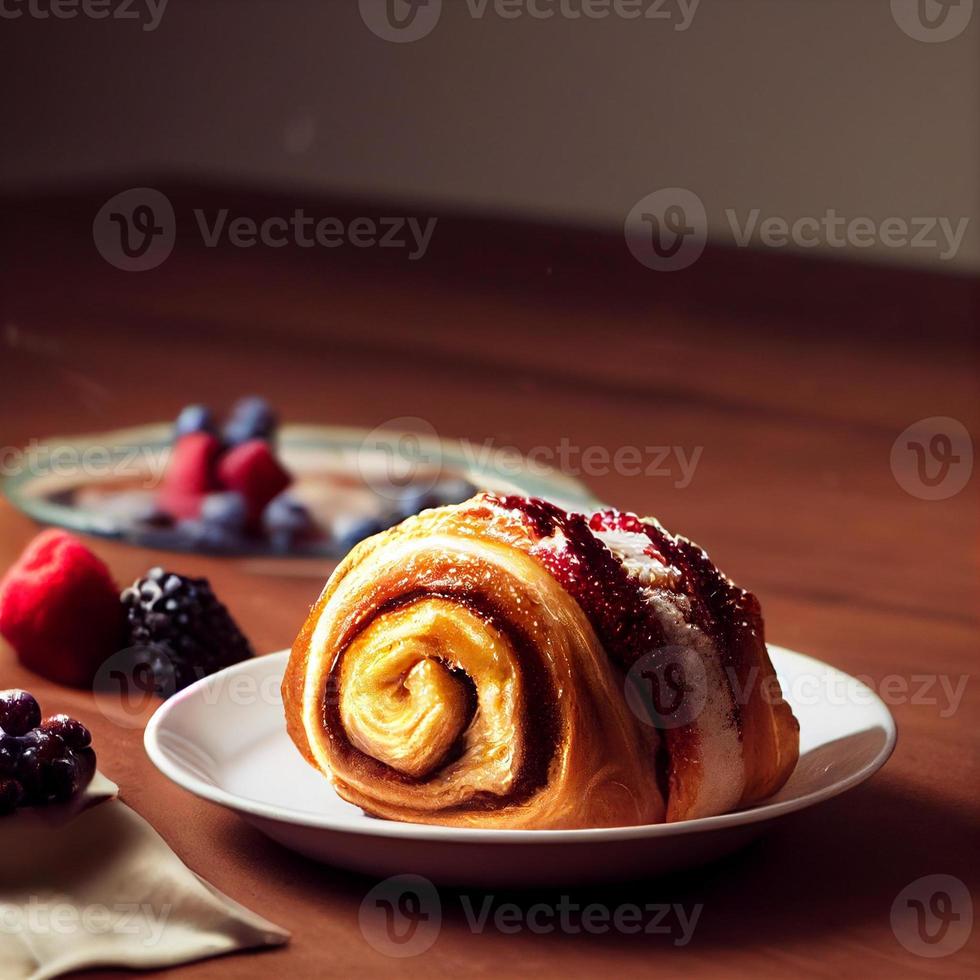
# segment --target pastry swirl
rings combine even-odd
[[[374,815],[402,821],[494,828],[563,828],[637,825],[718,813],[765,798],[783,784],[796,761],[798,727],[780,696],[762,638],[762,622],[755,597],[733,586],[694,545],[666,533],[657,523],[612,511],[579,516],[534,499],[483,494],[464,504],[425,512],[355,547],[330,578],[294,645],[282,686],[289,734],[309,762],[331,777],[339,795]],[[666,649],[679,651],[680,689],[700,697],[695,715],[669,726],[630,707],[627,676],[640,661]],[[763,686],[775,685],[776,698],[760,696]]]

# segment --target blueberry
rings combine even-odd
[[[315,523],[307,508],[288,494],[281,494],[270,502],[263,513],[262,519],[263,527],[275,551],[285,553],[292,549],[297,540],[315,530]]]
[[[223,553],[240,551],[243,547],[244,542],[240,533],[226,527],[201,521],[181,521],[176,528],[182,542],[196,550]]]
[[[186,435],[198,432],[215,433],[215,421],[211,411],[206,405],[192,404],[182,409],[175,423],[175,437],[179,438]]]
[[[240,400],[234,405],[228,421],[223,430],[224,442],[231,447],[253,439],[262,439],[271,441],[275,435],[278,424],[278,418],[266,400],[257,396],[250,396]]]
[[[34,697],[24,690],[12,689],[0,692],[0,728],[9,735],[19,736],[24,735],[40,723],[41,715],[39,706]]]
[[[240,493],[228,492],[207,495],[204,499],[201,510],[201,520],[205,523],[233,530],[240,530],[245,526],[248,516],[248,506],[244,497]]]
[[[439,500],[430,489],[410,488],[401,495],[397,502],[397,512],[402,519],[416,515],[422,511],[439,505]]]
[[[334,541],[343,551],[348,551],[361,541],[383,530],[381,521],[375,517],[355,516],[357,517],[343,516],[336,519],[332,528]]]
[[[88,729],[81,723],[65,714],[56,714],[43,721],[40,726],[41,730],[60,737],[69,748],[73,749],[87,747],[91,742],[91,735]]]
[[[432,495],[437,501],[439,505],[450,505],[462,503],[470,498],[475,492],[475,487],[467,480],[463,478],[455,478],[439,482],[432,490]]]

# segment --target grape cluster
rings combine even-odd
[[[94,776],[96,759],[88,729],[78,721],[64,714],[56,714],[42,721],[40,708],[35,698],[26,691],[15,689],[0,692],[0,815],[8,814],[18,807],[66,801],[85,788]]]

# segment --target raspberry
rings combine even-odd
[[[175,519],[193,519],[199,515],[205,495],[216,488],[214,475],[215,465],[220,449],[220,444],[214,436],[204,431],[198,431],[181,436],[174,445],[170,460],[157,499],[160,509]]]
[[[120,647],[123,629],[123,615],[118,596],[118,589],[106,565],[77,539],[66,532],[52,529],[43,532],[34,539],[0,582],[0,631],[13,647],[24,666],[53,681],[74,686],[90,685],[99,666]]]
[[[253,656],[253,650],[225,607],[217,598],[207,580],[188,578],[168,572],[161,568],[154,568],[121,595],[126,611],[130,646],[140,648],[153,674],[157,693],[166,697],[204,676]]]
[[[292,483],[292,477],[276,458],[271,448],[264,440],[253,439],[231,449],[222,457],[218,469],[219,478],[225,487],[241,494],[245,499],[248,506],[248,520],[253,524],[259,521],[266,506]]]

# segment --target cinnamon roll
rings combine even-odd
[[[774,793],[788,778],[798,757],[798,725],[780,691],[764,643],[762,618],[756,597],[732,584],[695,544],[666,532],[657,521],[611,510],[574,515],[542,500],[481,494],[466,503],[425,512],[356,546],[330,578],[293,646],[282,687],[288,731],[307,760],[331,778],[338,794],[373,815],[401,821],[491,828],[568,828],[636,825],[714,815],[755,803]]]

